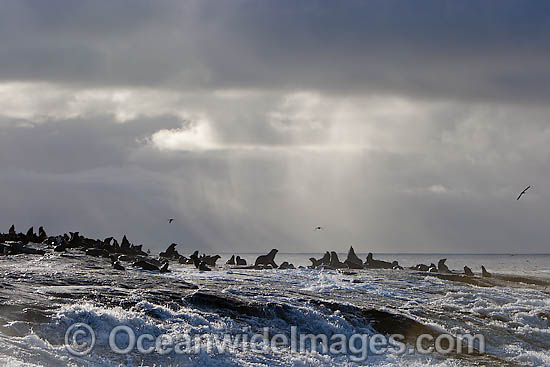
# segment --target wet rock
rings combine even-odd
[[[283,270],[290,269],[295,269],[295,266],[293,264],[289,264],[291,263],[285,261],[285,262],[282,263],[279,267],[279,269]]]
[[[115,270],[125,271],[126,269],[121,264],[119,261],[114,261],[112,265]]]
[[[134,267],[140,268],[144,270],[153,271],[160,271],[160,269],[158,266],[154,265],[147,261],[143,260],[140,260],[135,262],[131,265]]]
[[[91,248],[85,251],[86,255],[90,256],[99,257],[103,257],[107,258],[109,257],[109,253],[105,250],[100,248]]]
[[[213,270],[209,268],[207,264],[203,261],[200,261],[198,265],[196,267],[201,271],[210,271]]]
[[[416,266],[409,268],[412,270],[414,270],[426,272],[428,271],[430,267],[428,265],[422,264],[417,264]]]
[[[393,265],[392,269],[395,270],[404,270],[404,268],[403,267],[399,265],[398,261],[393,261],[392,264]]]

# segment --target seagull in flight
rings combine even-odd
[[[519,201],[522,197],[531,187],[532,186],[529,186],[523,190],[519,195],[517,198],[517,201]]]
[[[168,223],[172,223],[174,220],[174,218],[170,218],[168,221]]]
[[[323,227],[319,226],[318,226],[314,228],[315,231],[322,230],[323,230]]]

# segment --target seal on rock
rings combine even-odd
[[[350,246],[350,248],[348,252],[347,259],[343,262],[351,269],[363,269],[363,263],[361,259],[356,255],[354,250],[352,246]]]
[[[221,256],[219,255],[216,255],[212,256],[203,256],[201,259],[206,265],[214,267],[216,264],[217,260],[221,258]]]
[[[154,271],[160,271],[160,268],[144,260],[140,260],[135,262],[131,265],[134,267],[141,268],[145,270]]]
[[[258,257],[257,258],[255,262],[255,266],[263,265],[266,266],[270,265],[274,268],[278,268],[277,264],[273,261],[278,251],[277,249],[273,249],[266,255],[262,255]]]
[[[391,269],[395,266],[391,263],[386,261],[379,260],[375,260],[372,253],[369,253],[366,260],[365,265],[366,268],[375,269]]]
[[[175,249],[177,245],[176,243],[172,243],[165,251],[160,253],[159,256],[164,258],[175,259],[173,260],[179,259],[181,255],[180,255],[176,249]]]
[[[322,259],[320,259],[318,260],[313,257],[312,256],[309,260],[313,263],[312,264],[310,267],[311,269],[315,269],[320,266],[321,266],[322,262]]]
[[[393,268],[391,269],[396,270],[404,270],[404,268],[403,267],[399,265],[398,261],[394,261],[392,262]]]
[[[428,266],[424,264],[417,264],[416,266],[409,268],[412,270],[414,270],[426,272],[429,270],[429,266]]]
[[[482,264],[482,277],[491,277],[492,275],[492,274],[488,272],[484,266]]]
[[[283,270],[290,269],[295,269],[295,266],[293,264],[289,263],[286,261],[282,263],[279,267],[279,269]]]
[[[209,268],[205,262],[201,261],[195,266],[201,271],[210,271],[213,270]]]
[[[330,268],[334,269],[338,269],[347,268],[347,265],[341,262],[340,261],[336,252],[332,251],[330,254],[330,265],[329,263]]]
[[[43,227],[41,226],[39,227],[38,236],[38,240],[39,242],[43,242],[48,239],[48,237]]]
[[[450,269],[448,267],[445,263],[447,259],[440,259],[438,263],[438,271],[441,273],[451,273]]]

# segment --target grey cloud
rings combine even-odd
[[[115,122],[112,116],[103,116],[95,118],[87,118],[53,121],[46,123],[34,124],[24,121],[5,118],[0,118],[0,165],[5,169],[25,170],[40,173],[73,173],[90,170],[98,167],[111,166],[115,167],[127,164],[131,154],[142,144],[138,142],[147,138],[156,130],[162,128],[171,128],[181,125],[181,120],[175,117],[163,116],[152,119],[140,119],[124,124]]]
[[[184,90],[225,88],[294,89],[321,89],[332,93],[401,94],[420,98],[479,99],[531,102],[544,102],[549,96],[548,70],[550,22],[548,4],[540,1],[468,2],[432,1],[416,2],[386,1],[358,1],[342,2],[314,1],[298,4],[288,1],[267,2],[245,1],[222,3],[214,1],[162,2],[154,5],[150,2],[71,2],[57,1],[44,3],[30,2],[8,2],[3,6],[0,75],[4,80],[52,80],[56,82],[96,85],[146,85]]]
[[[93,236],[122,235],[128,232],[132,239],[158,251],[172,241],[180,243],[184,249],[253,251],[273,247],[285,250],[321,251],[353,244],[362,251],[518,252],[518,242],[527,241],[524,251],[544,251],[549,233],[544,220],[550,214],[545,203],[549,196],[540,183],[546,182],[549,133],[544,124],[545,110],[534,112],[507,110],[508,122],[501,119],[498,130],[483,119],[499,114],[473,109],[458,122],[437,126],[438,112],[417,137],[427,144],[420,149],[415,145],[402,154],[384,150],[349,153],[319,152],[253,152],[217,151],[198,154],[186,152],[160,152],[135,138],[159,128],[177,126],[179,121],[167,118],[156,124],[151,121],[129,121],[122,125],[106,118],[100,124],[96,121],[54,121],[28,128],[4,125],[2,146],[2,155],[11,154],[9,165],[1,163],[10,174],[2,176],[1,184],[4,203],[0,221],[25,226],[43,224],[52,231],[76,229]],[[44,138],[64,124],[72,126],[53,140],[62,149],[57,155],[45,152]],[[515,202],[515,193],[527,183],[535,185],[533,192],[521,202]],[[319,222],[328,228],[321,238],[310,229]],[[528,115],[532,122],[521,126],[515,124],[515,116]],[[175,226],[166,226],[166,217],[178,218]],[[29,129],[26,135],[18,135],[17,129]],[[429,189],[438,185],[446,189],[439,192]],[[91,154],[87,157],[79,154],[78,149]]]

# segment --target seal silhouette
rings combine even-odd
[[[343,262],[351,269],[363,269],[363,263],[361,259],[357,256],[352,246],[350,246],[350,248],[348,252],[347,259]]]
[[[262,255],[258,257],[257,258],[254,266],[264,265],[265,266],[271,265],[274,268],[278,268],[277,264],[273,261],[278,251],[277,249],[273,249],[266,255]]]
[[[447,265],[445,263],[447,259],[440,259],[438,263],[438,271],[441,273],[449,273],[451,272]]]
[[[394,265],[395,264],[385,261],[381,260],[377,260],[373,258],[373,254],[369,253],[366,260],[365,265],[366,268],[375,269],[393,269]]]
[[[226,262],[226,265],[236,265],[235,259],[235,255],[232,255],[230,259]]]
[[[484,266],[482,264],[482,277],[491,277],[492,275],[492,274],[488,272]]]

